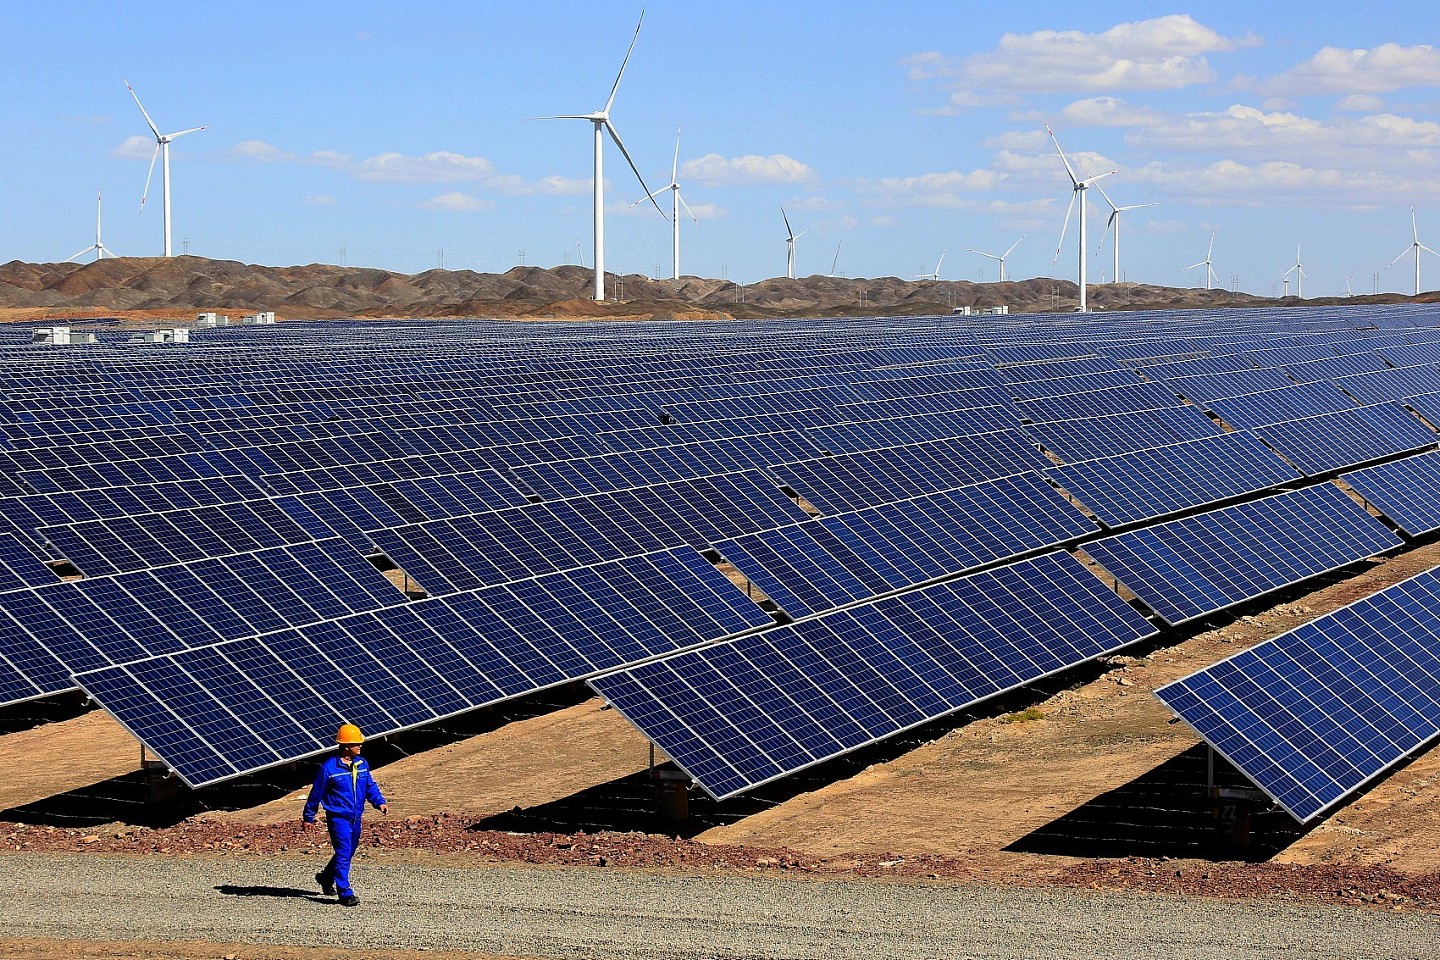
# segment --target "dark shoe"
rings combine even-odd
[[[321,890],[324,895],[331,896],[335,894],[335,888],[333,882],[327,881],[322,873],[315,874],[315,879]]]
[[[360,901],[358,897],[352,893],[340,897],[338,902],[341,906],[352,907],[358,905]]]

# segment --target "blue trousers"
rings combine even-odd
[[[323,870],[321,875],[334,883],[338,895],[342,897],[353,893],[350,883],[349,876],[353,856],[361,836],[361,821],[358,817],[352,820],[331,817],[326,820],[330,841],[335,852]]]

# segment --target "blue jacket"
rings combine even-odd
[[[315,822],[318,809],[322,804],[330,818],[356,821],[360,819],[366,801],[378,809],[386,801],[371,774],[368,764],[363,757],[356,757],[348,767],[336,756],[331,756],[320,767],[304,808],[303,817],[305,822]]]

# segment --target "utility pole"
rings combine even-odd
[[[190,242],[188,237],[182,240],[182,250],[183,254],[188,255],[189,251],[189,246]]]
[[[444,270],[444,258],[445,252],[443,248],[437,250],[438,265],[439,269]]]
[[[343,267],[347,266],[347,247],[340,247],[340,265]]]
[[[1378,271],[1372,274],[1373,284],[1373,294],[1378,295],[1380,291],[1380,274]]]
[[[526,262],[526,252],[523,248],[518,251],[518,263],[520,266],[524,266]]]

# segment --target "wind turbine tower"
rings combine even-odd
[[[72,262],[87,253],[95,251],[97,260],[104,259],[107,255],[114,259],[117,255],[103,244],[101,237],[101,192],[97,189],[97,206],[96,239],[94,244],[68,258],[65,262]]]
[[[683,204],[686,213],[698,226],[698,221],[680,194],[680,187],[678,183],[678,159],[680,132],[678,127],[671,182],[667,186],[659,188],[652,194],[631,204],[632,207],[648,199],[654,201],[655,195],[668,190],[672,195],[672,214],[670,218],[672,225],[672,276],[675,281],[680,280],[680,242],[679,223],[680,209]]]
[[[998,282],[1002,283],[1006,281],[1005,261],[1013,250],[1028,236],[1027,232],[1018,239],[1006,250],[1004,254],[998,255],[991,254],[972,248],[967,248],[967,252],[971,252],[986,258],[998,261],[999,265],[999,278]]]
[[[1303,300],[1303,281],[1306,276],[1301,262],[1300,253],[1300,242],[1297,241],[1297,246],[1296,263],[1281,276],[1287,280],[1292,272],[1296,274],[1297,297]]]
[[[794,279],[796,241],[808,231],[803,231],[799,234],[795,234],[782,207],[781,208],[782,216],[784,220],[787,232],[787,278]]]
[[[1202,260],[1185,268],[1186,270],[1193,269],[1203,266],[1206,268],[1206,289],[1211,291],[1213,282],[1216,276],[1213,270],[1212,265],[1211,257],[1213,253],[1213,246],[1215,235],[1212,233],[1206,257]]]
[[[659,213],[664,215],[618,134],[610,117],[610,113],[622,78],[638,37],[643,20],[643,9],[635,33],[603,110],[583,115],[564,115],[541,117],[530,119],[573,119],[590,121],[593,126],[593,175],[594,279],[593,300],[605,301],[603,182],[603,148],[604,136],[607,132],[622,154]]]
[[[1120,213],[1128,211],[1158,205],[1158,202],[1153,202],[1123,206],[1116,206],[1102,188],[1097,183],[1096,187],[1111,209],[1106,226],[1106,233],[1113,228],[1114,234],[1113,240],[1114,250],[1114,271],[1112,275],[1112,282],[1120,282],[1121,277],[1120,266]],[[1097,253],[1103,245],[1104,235],[1103,231],[1101,241],[1097,248]]]
[[[182,136],[207,129],[208,125],[191,128],[168,134],[162,134],[139,100],[138,96],[127,80],[125,83],[156,140],[156,146],[147,175],[145,190],[142,196],[141,207],[142,214],[148,195],[148,189],[152,178],[157,157],[161,159],[162,173],[163,257],[172,257],[171,228],[171,211],[170,162],[169,146],[172,141]]]
[[[1421,293],[1421,284],[1420,263],[1422,251],[1439,256],[1435,251],[1420,242],[1418,238],[1418,229],[1415,218],[1415,210],[1411,206],[1413,242],[1392,261],[1389,266],[1393,266],[1407,254],[1413,252],[1415,260],[1415,297]]]
[[[1059,256],[1070,217],[1079,197],[1078,244],[1078,276],[1077,280],[1078,294],[1077,312],[1087,312],[1086,200],[1085,192],[1091,184],[1118,171],[1112,170],[1093,177],[1079,178],[1069,163],[1050,127],[1046,123],[1045,127],[1055,145],[1072,184],[1072,193],[1055,258]]]

